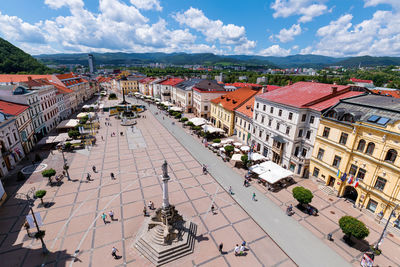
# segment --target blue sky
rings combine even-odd
[[[382,56],[400,56],[400,0],[271,0],[267,1],[255,0],[240,1],[234,0],[34,0],[18,0],[8,1],[2,0],[0,7],[0,36],[28,52],[34,54],[88,52],[111,52],[115,51],[134,52],[210,52],[218,54],[241,54],[275,56],[283,56],[295,54],[316,54],[340,57],[365,55]]]

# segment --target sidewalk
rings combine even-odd
[[[172,125],[172,121],[167,117],[162,121],[162,115],[155,116],[162,125],[167,128],[184,147],[200,162],[209,166],[209,171],[212,175],[226,191],[231,185],[234,193],[233,197],[260,226],[299,266],[351,266],[346,261],[313,234],[293,219],[289,217],[272,201],[263,195],[263,193],[253,188],[243,188],[242,184],[243,180],[235,171],[230,168],[220,159],[216,157],[213,153],[206,149],[180,127],[176,125]],[[254,190],[257,196],[257,202],[252,201],[251,197]],[[150,106],[149,110],[153,112],[158,111],[156,107]]]

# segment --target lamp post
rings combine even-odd
[[[376,245],[375,248],[377,251],[379,248],[379,246],[382,241],[382,240],[384,237],[384,235],[389,224],[390,220],[394,215],[395,217],[395,212],[399,206],[399,204],[397,204],[391,212],[386,224]]]
[[[65,158],[64,153],[65,145],[60,145],[59,144],[58,149],[62,154],[63,160],[63,168],[65,171],[66,172],[68,181],[71,181],[70,176],[68,171],[69,167]]]
[[[45,234],[45,232],[40,230],[36,217],[33,210],[34,202],[35,201],[33,197],[34,195],[35,189],[33,186],[28,192],[24,194],[25,193],[16,194],[26,198],[28,202],[29,208],[31,212],[35,225],[37,229],[37,238],[39,238],[41,242],[42,246],[42,250],[43,254],[48,254],[49,252],[44,242],[43,238]]]

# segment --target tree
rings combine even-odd
[[[48,192],[45,190],[39,190],[35,192],[35,197],[40,199],[42,204],[43,205],[44,205],[43,198],[46,194]]]
[[[187,126],[191,127],[195,126],[193,122],[188,121],[186,124]]]
[[[221,141],[221,139],[216,138],[218,139],[213,139],[213,143],[220,143]]]
[[[76,139],[80,134],[78,130],[71,130],[68,132],[68,136],[71,138]]]
[[[234,150],[234,146],[230,145],[228,145],[224,147],[225,151],[228,156],[230,156]]]
[[[56,173],[56,171],[55,170],[51,168],[52,169],[49,169],[42,171],[42,176],[45,177],[49,179],[49,183],[51,183],[51,177],[55,175]]]
[[[185,122],[189,120],[188,119],[187,117],[184,117],[180,119],[181,122]]]
[[[351,216],[344,216],[339,219],[339,225],[345,235],[350,238],[353,236],[358,239],[363,239],[369,235],[369,230],[365,225],[364,223],[355,218]]]
[[[117,99],[117,97],[115,93],[110,93],[109,98],[109,100]]]
[[[248,155],[243,155],[241,156],[241,160],[242,162],[244,167],[246,168],[248,164],[249,160],[248,159]]]
[[[292,194],[293,192],[293,197],[301,204],[307,204],[311,203],[313,196],[312,192],[304,187],[298,186],[294,188],[293,187]]]

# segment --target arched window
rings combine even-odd
[[[375,147],[375,144],[371,142],[370,143],[369,142],[365,153],[371,155],[372,155]]]
[[[332,118],[337,119],[338,115],[336,111],[332,109],[332,110],[329,111],[326,116],[330,118]]]
[[[342,121],[346,121],[349,122],[354,123],[354,116],[352,114],[348,113],[347,113],[343,115],[342,120]]]
[[[391,150],[388,150],[387,155],[386,153],[385,161],[388,161],[394,163],[394,162],[396,159],[397,155],[397,151],[393,149],[389,149]]]
[[[366,142],[365,140],[361,139],[358,144],[357,149],[357,151],[363,152],[365,148]]]

